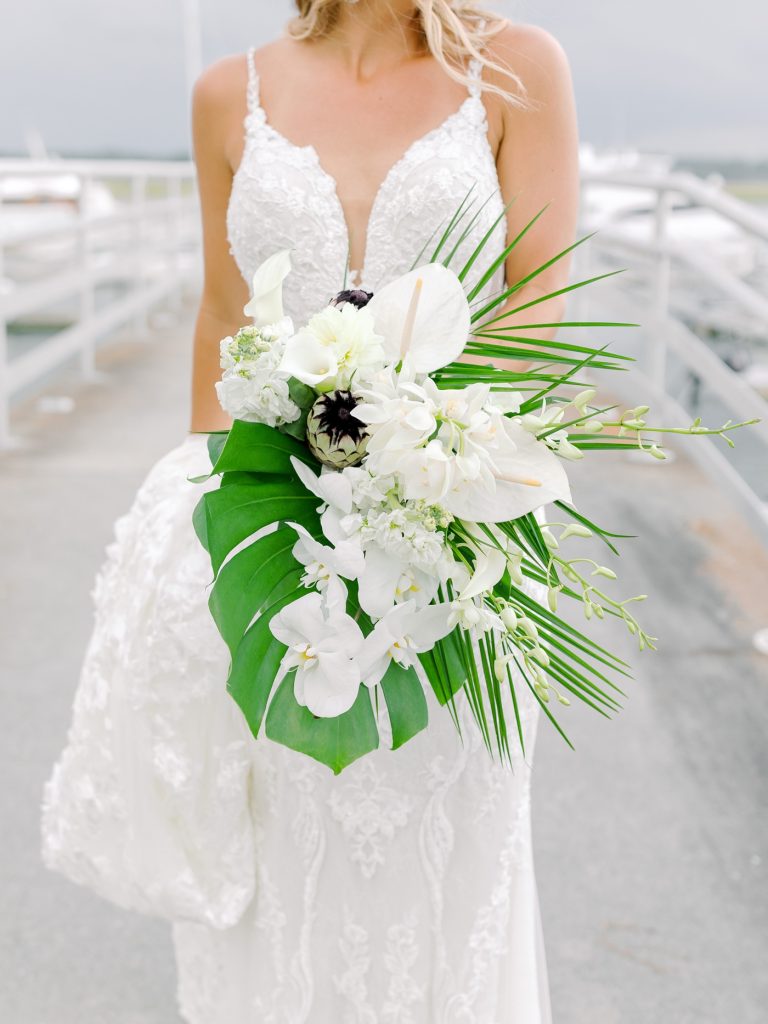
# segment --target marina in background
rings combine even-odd
[[[634,321],[638,329],[624,329],[611,340],[638,359],[631,396],[647,392],[662,418],[761,419],[762,423],[740,432],[737,450],[725,458],[716,439],[691,446],[716,477],[730,481],[761,536],[768,541],[768,216],[754,168],[742,167],[731,183],[711,165],[692,166],[671,156],[627,150],[598,150],[586,144],[581,149],[582,196],[580,234],[595,233],[577,252],[573,279],[582,279],[620,268],[622,275],[572,294],[569,319]],[[152,310],[178,308],[184,290],[199,288],[201,264],[195,169],[189,161],[43,159],[0,159],[0,448],[13,444],[12,415],[19,404],[45,392],[61,371],[78,363],[85,376],[95,374],[95,351],[128,322],[144,334]]]

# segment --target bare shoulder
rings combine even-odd
[[[222,108],[231,109],[236,96],[245,99],[248,73],[247,52],[223,56],[205,68],[195,82],[193,95],[195,106],[202,111],[216,111]],[[260,68],[265,65],[279,64],[283,56],[283,51],[288,41],[283,39],[278,39],[256,49],[254,57],[256,67]]]
[[[548,30],[533,24],[507,22],[488,44],[487,51],[493,61],[518,75],[528,91],[528,98],[536,102],[546,102],[555,96],[561,95],[563,90],[571,90],[571,75],[568,57],[560,41]],[[497,72],[489,72],[489,76],[500,86],[507,88],[510,82]]]

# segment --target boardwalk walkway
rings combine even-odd
[[[579,500],[605,526],[626,527],[642,539],[626,543],[620,567],[622,592],[652,594],[645,620],[662,641],[659,654],[635,659],[637,674],[626,710],[614,723],[576,707],[561,717],[578,750],[572,754],[543,720],[537,749],[533,813],[538,876],[556,1024],[762,1024],[768,1007],[766,870],[768,866],[768,659],[750,651],[751,632],[768,624],[768,559],[728,504],[686,459],[669,466],[636,465],[613,457],[577,470]],[[125,510],[150,463],[182,438],[186,428],[192,310],[178,326],[155,332],[148,343],[124,341],[99,360],[106,380],[86,387],[71,384],[77,410],[69,416],[31,413],[16,424],[28,446],[0,459],[0,552],[3,586],[0,592],[0,664],[3,731],[0,806],[3,814],[0,1015],[3,1024],[180,1024],[173,998],[174,972],[167,925],[119,911],[43,870],[38,855],[38,811],[42,784],[64,741],[79,664],[90,627],[90,588],[115,518]],[[633,649],[620,632],[613,637],[626,655]]]

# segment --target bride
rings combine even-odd
[[[574,240],[578,187],[576,121],[568,63],[558,43],[541,29],[499,20],[468,0],[301,0],[284,39],[217,63],[200,75],[193,97],[194,144],[203,220],[205,281],[195,334],[191,432],[150,469],[129,512],[120,518],[94,588],[95,623],[79,682],[67,744],[45,788],[42,849],[47,866],[122,906],[172,921],[181,1015],[192,1024],[473,1024],[549,1024],[551,1012],[531,842],[529,783],[539,707],[523,683],[518,687],[527,742],[511,769],[491,761],[465,703],[459,702],[464,740],[432,699],[429,728],[397,752],[381,747],[336,776],[321,764],[249,732],[239,709],[225,690],[229,656],[206,606],[211,566],[192,529],[191,513],[204,488],[186,479],[207,471],[206,432],[230,425],[215,400],[220,339],[241,327],[251,274],[265,257],[283,246],[292,248],[294,271],[287,283],[286,312],[300,323],[339,291],[347,268],[351,283],[371,291],[408,269],[426,241],[471,189],[477,215],[461,245],[467,255],[489,231],[494,253],[547,203],[549,209],[486,288],[487,295],[524,276]],[[516,295],[516,306],[564,287],[569,267],[563,259]],[[535,321],[556,326],[564,312],[557,299],[536,306]]]

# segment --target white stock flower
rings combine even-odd
[[[280,677],[295,669],[294,691],[297,702],[319,717],[335,717],[349,710],[356,700],[361,681],[360,665],[356,659],[363,643],[363,634],[355,621],[338,607],[326,605],[320,594],[312,593],[289,604],[274,616],[270,623],[270,630],[277,640],[289,647],[281,663]]]
[[[273,427],[293,422],[301,415],[298,406],[291,400],[287,378],[278,372],[278,368],[282,354],[282,343],[279,339],[271,343],[268,348],[251,357],[237,357],[237,335],[234,339],[224,339],[222,343],[222,364],[232,362],[215,386],[218,399],[223,410],[234,419],[262,423]]]
[[[349,302],[341,306],[329,306],[312,317],[306,325],[287,341],[282,366],[284,372],[321,392],[349,388],[352,378],[365,380],[383,367],[385,360],[381,335],[376,333],[374,320],[367,307],[359,308]]]

